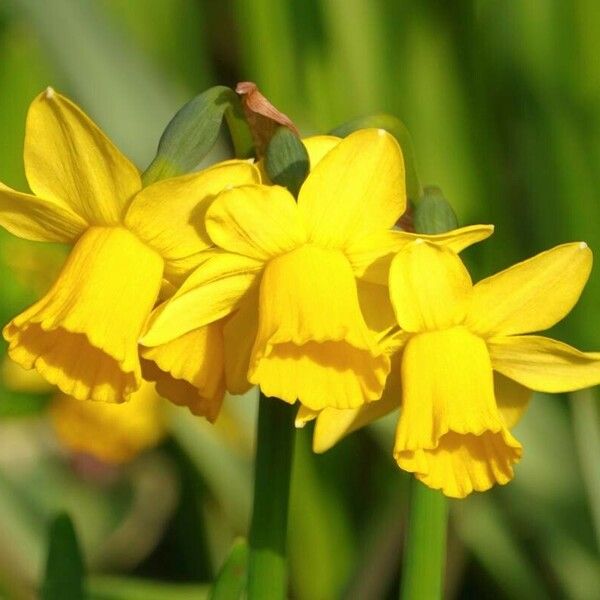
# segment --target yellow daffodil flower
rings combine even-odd
[[[389,369],[389,357],[380,346],[374,332],[366,323],[364,313],[378,313],[379,305],[363,306],[370,296],[361,297],[360,278],[379,285],[393,253],[416,237],[412,234],[391,229],[406,208],[403,159],[397,141],[383,130],[359,130],[331,147],[311,171],[300,190],[297,202],[287,190],[278,186],[250,185],[221,192],[206,212],[206,230],[216,249],[207,252],[205,261],[192,273],[172,298],[154,311],[142,343],[146,346],[157,346],[234,313],[225,326],[225,345],[227,388],[239,389],[249,384],[259,384],[264,393],[292,403],[297,400],[315,411],[326,407],[351,408],[380,398]],[[439,236],[439,242],[458,250],[491,234],[491,227],[478,226]]]
[[[249,354],[256,332],[256,318],[244,310],[188,332],[168,342],[152,347],[141,347],[142,363],[142,372],[145,379],[156,382],[158,392],[176,404],[188,407],[193,414],[215,421],[220,411],[226,389],[233,394],[244,394],[251,386],[247,379]],[[340,138],[329,136],[314,136],[303,140],[310,157],[311,165],[316,165],[326,153],[339,143]],[[255,163],[263,181],[270,183],[262,160]],[[172,296],[177,289],[171,289],[166,297]],[[225,344],[225,337],[230,341]],[[248,306],[254,306],[251,301]]]
[[[61,445],[70,452],[90,455],[103,462],[111,464],[118,464],[130,461],[142,452],[155,446],[166,436],[167,424],[164,402],[156,393],[150,383],[144,383],[140,389],[132,395],[129,401],[123,404],[114,404],[99,402],[84,402],[60,393],[52,401],[49,408],[49,414],[53,428]]]
[[[121,402],[141,386],[141,374],[137,343],[142,329],[157,299],[163,277],[176,282],[197,266],[199,253],[211,245],[202,224],[201,216],[207,202],[224,187],[260,182],[257,168],[243,161],[229,161],[201,172],[158,182],[144,189],[137,169],[77,106],[49,88],[33,101],[27,117],[24,156],[26,174],[33,195],[22,193],[0,184],[0,225],[16,236],[31,240],[71,243],[74,247],[53,287],[41,300],[12,320],[4,330],[11,358],[26,368],[35,368],[49,381],[74,398]]]
[[[447,496],[461,498],[475,491],[485,491],[496,483],[505,484],[513,478],[513,466],[521,457],[522,447],[510,432],[526,408],[532,390],[554,393],[572,391],[600,383],[600,353],[584,353],[563,343],[542,336],[521,334],[547,329],[563,318],[577,301],[591,271],[592,253],[584,242],[558,246],[473,285],[465,266],[451,250],[418,240],[406,246],[393,260],[390,271],[390,296],[401,331],[396,336],[400,363],[398,374],[402,389],[401,414],[397,429],[394,453],[397,464],[434,489],[441,489]],[[322,451],[330,447],[344,435],[399,406],[400,398],[394,399],[387,394],[376,414],[368,414],[365,410],[321,412],[318,417],[314,443],[316,449]],[[304,412],[297,417],[299,425],[317,415]]]

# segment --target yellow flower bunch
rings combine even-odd
[[[160,395],[212,420],[217,417],[225,390],[238,395],[258,384],[263,393],[291,404],[299,401],[298,425],[316,417],[314,449],[324,451],[347,433],[396,408],[401,409],[393,454],[399,466],[448,496],[461,497],[509,481],[523,449],[509,431],[525,408],[531,390],[560,392],[600,383],[600,354],[586,354],[547,338],[521,334],[549,328],[572,309],[589,275],[592,254],[584,243],[560,246],[474,285],[457,253],[493,233],[490,225],[476,225],[437,235],[410,234],[394,226],[406,209],[403,156],[395,137],[380,129],[360,130],[343,139],[322,135],[305,141],[312,167],[297,196],[261,178],[261,168],[245,161],[228,161],[201,172],[158,182],[143,189],[138,172],[76,106],[50,90],[34,101],[28,116],[25,149],[26,173],[34,196],[0,187],[0,224],[21,238],[74,243],[73,251],[54,286],[45,297],[5,326],[11,358],[28,368],[34,367],[47,379],[75,398],[121,402],[141,387],[142,377],[155,382]]]
[[[29,240],[70,243],[74,246],[55,284],[42,299],[10,322],[4,330],[11,358],[26,368],[35,367],[44,378],[77,399],[122,402],[141,387],[142,381],[138,344],[144,325],[158,298],[162,287],[167,290],[197,264],[199,254],[210,245],[200,224],[192,221],[191,216],[224,187],[256,182],[260,179],[256,168],[244,161],[228,161],[201,172],[159,182],[143,189],[139,172],[77,106],[49,88],[32,102],[27,118],[24,154],[26,176],[33,195],[19,192],[0,184],[0,224],[13,234]]]

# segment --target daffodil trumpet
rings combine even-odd
[[[177,283],[199,264],[199,255],[211,245],[200,218],[207,205],[222,188],[258,182],[260,177],[256,167],[244,161],[229,161],[200,172],[158,182],[143,189],[138,170],[75,104],[49,88],[33,101],[27,116],[24,155],[25,171],[32,194],[20,193],[0,183],[0,225],[15,235],[28,240],[72,243],[73,248],[56,282],[43,298],[12,320],[4,329],[10,357],[26,368],[34,368],[64,393],[80,400],[88,399],[120,403],[141,387],[142,382],[138,342],[164,280]]]

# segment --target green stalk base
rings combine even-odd
[[[447,516],[447,500],[440,491],[430,489],[414,478],[411,482],[408,529],[405,547],[400,596],[400,600],[440,600],[443,594],[446,548]]]
[[[278,399],[267,397],[261,394],[259,402],[259,411],[257,431],[255,471],[254,504],[249,540],[250,549],[248,579],[248,600],[284,600],[288,597],[287,588],[288,577],[286,559],[286,546],[289,494],[293,453],[295,408]]]

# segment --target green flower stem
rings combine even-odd
[[[248,578],[248,600],[284,600],[287,596],[287,583],[286,546],[288,511],[291,471],[293,452],[295,408],[278,399],[266,397],[260,394],[256,447],[254,497],[253,512],[249,540],[250,552]]]
[[[437,600],[442,599],[446,549],[447,511],[447,500],[440,491],[430,489],[415,478],[411,482],[409,506],[409,517],[407,537],[405,546],[400,595],[401,600]]]

